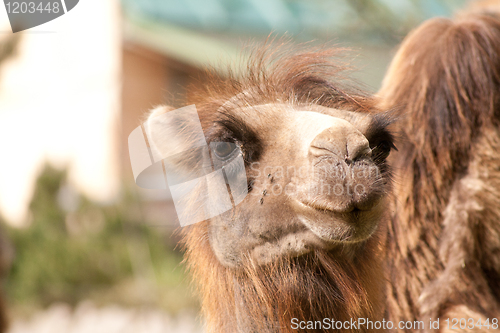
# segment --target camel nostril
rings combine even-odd
[[[371,149],[369,145],[369,141],[367,139],[363,134],[356,130],[356,131],[350,133],[346,138],[346,163],[350,164],[349,163],[364,157],[371,157]]]
[[[368,140],[364,137],[360,138],[355,138],[358,140],[355,142],[349,142],[347,148],[347,153],[345,156],[345,160],[347,164],[351,164],[352,162],[365,157],[371,157],[372,153],[372,149],[369,146]]]

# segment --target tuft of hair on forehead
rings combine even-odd
[[[239,60],[241,71],[237,73],[231,70],[227,71],[228,75],[221,77],[212,69],[207,71],[208,83],[201,87],[193,87],[195,99],[189,102],[195,103],[205,126],[213,121],[216,113],[221,112],[226,114],[231,113],[240,108],[271,103],[285,103],[293,105],[309,105],[313,104],[352,111],[369,112],[375,108],[373,98],[356,88],[360,86],[359,82],[355,82],[348,78],[348,74],[352,71],[351,65],[343,58],[349,50],[345,48],[320,46],[305,44],[295,45],[288,41],[276,40],[269,40],[261,47],[251,47],[247,60]]]

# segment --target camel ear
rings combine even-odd
[[[151,151],[152,157],[155,162],[162,161],[170,184],[171,185],[194,178],[202,176],[211,171],[208,148],[195,105],[191,105],[177,109],[165,106],[158,107],[151,111],[147,121],[144,125]]]
[[[176,109],[166,106],[160,106],[152,110],[145,125],[150,146],[156,159],[165,159],[169,163],[176,164],[176,158],[182,157],[183,153],[189,152],[194,148],[203,147],[207,146],[205,138],[197,112],[194,105]]]

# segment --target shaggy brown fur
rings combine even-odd
[[[373,321],[382,320],[383,296],[383,283],[381,235],[377,234],[356,251],[355,260],[349,260],[342,249],[335,251],[316,251],[297,258],[286,258],[262,267],[255,265],[249,260],[242,269],[233,269],[222,266],[214,256],[207,238],[207,221],[192,227],[186,234],[187,254],[186,259],[198,284],[202,298],[203,312],[207,321],[207,332],[295,332],[291,327],[292,318],[308,321],[322,320],[326,318],[344,321],[353,318],[369,318]],[[353,329],[340,332],[370,332],[365,329]],[[328,332],[337,331],[324,329],[316,332]]]
[[[206,317],[208,332],[291,332],[291,318],[302,320],[322,320],[326,318],[348,321],[352,318],[382,319],[384,274],[382,270],[383,247],[385,232],[382,225],[370,239],[356,244],[340,245],[331,251],[317,250],[297,258],[283,258],[261,267],[248,259],[241,268],[228,268],[220,264],[211,249],[208,237],[209,220],[185,229],[186,260],[200,288],[204,313]],[[277,101],[281,103],[317,105],[361,112],[375,112],[374,101],[358,91],[339,84],[346,81],[342,74],[346,68],[333,64],[331,59],[339,50],[305,52],[292,56],[280,52],[276,54],[266,50],[253,57],[243,79],[233,77],[220,81],[213,77],[213,85],[197,95],[205,99],[195,102],[207,133],[219,113],[230,114],[238,107],[249,105],[259,105]],[[370,330],[352,329],[341,332],[365,332]],[[331,333],[336,330],[320,330]]]
[[[446,318],[487,319],[498,318],[500,314],[500,136],[499,128],[500,114],[500,23],[491,15],[470,14],[462,16],[453,21],[446,19],[431,19],[418,28],[405,39],[389,70],[380,93],[384,108],[398,106],[403,114],[401,122],[403,135],[400,153],[392,156],[397,175],[395,189],[396,203],[387,241],[389,259],[387,269],[391,275],[388,285],[388,302],[387,317],[394,321],[420,319],[427,325],[429,318],[441,318],[441,332]],[[476,328],[462,332],[480,331]]]

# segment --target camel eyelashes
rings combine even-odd
[[[257,134],[243,121],[232,115],[224,115],[224,119],[219,120],[215,122],[215,123],[225,135],[244,143],[250,143],[258,141]]]
[[[369,141],[372,143],[371,146],[372,149],[378,151],[385,152],[389,153],[392,150],[398,151],[398,150],[394,143],[394,139],[392,135],[389,133],[384,131],[384,132],[378,135],[376,140]]]
[[[395,140],[394,135],[386,128],[391,124],[392,120],[385,117],[384,118],[378,117],[374,117],[373,121],[370,127],[367,132],[367,137],[370,143],[370,147],[372,150],[375,157],[379,159],[383,159],[387,158],[391,150],[398,151],[394,143]]]
[[[384,160],[388,157],[390,153],[393,149],[397,151],[396,147],[392,141],[384,140],[380,142],[377,145],[371,149],[376,159]]]
[[[253,129],[248,126],[245,122],[232,115],[224,114],[224,118],[214,122],[216,126],[212,135],[210,135],[212,142],[221,141],[226,141],[235,145],[237,150],[241,151],[241,147],[236,146],[242,145],[244,146],[244,158],[245,162],[253,162],[258,160],[262,149],[261,141]],[[232,154],[229,151],[228,154]]]
[[[393,149],[397,151],[397,149],[393,142],[384,140],[377,145],[376,149],[378,149],[384,152],[389,152]]]
[[[387,128],[397,120],[392,111],[388,112],[380,113],[375,115],[372,119],[372,121],[365,134],[368,139],[370,143],[370,147],[373,151],[373,156],[379,159],[383,159],[387,158],[391,150],[398,151],[394,143],[395,139],[394,134]]]

